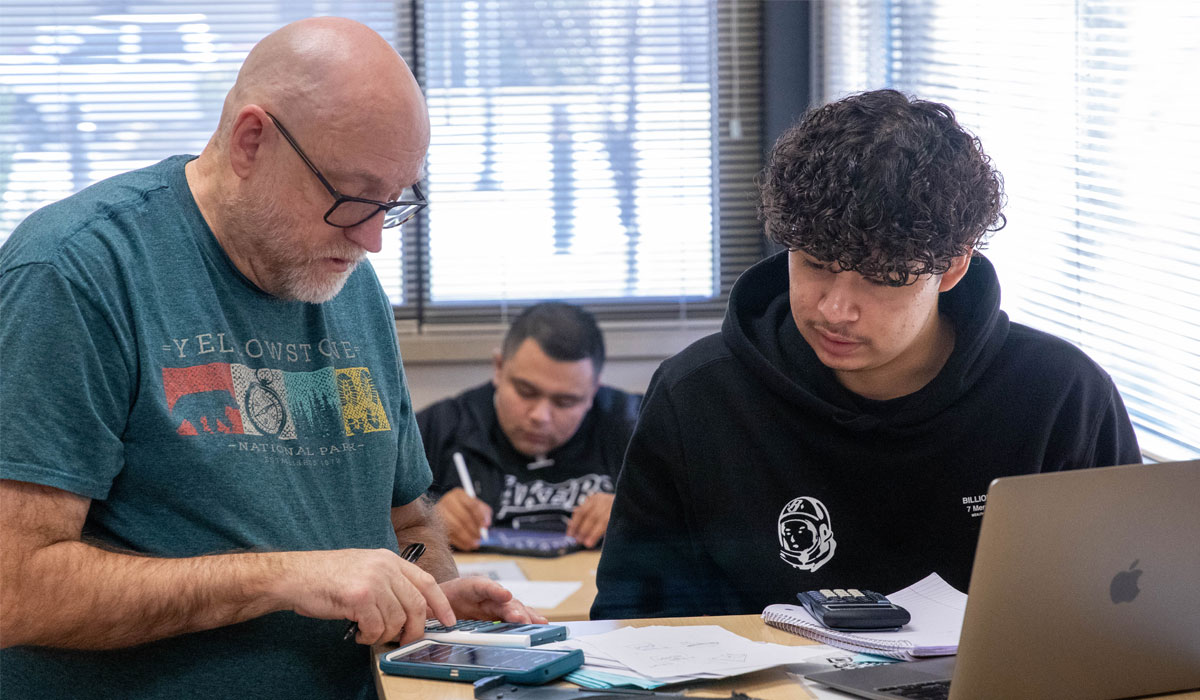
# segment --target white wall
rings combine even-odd
[[[499,348],[505,328],[501,327],[427,329],[418,333],[401,325],[398,329],[398,337],[414,406],[418,411],[433,402],[490,380],[492,372],[492,353]],[[663,324],[600,324],[605,336],[607,359],[601,378],[603,383],[637,393],[644,392],[652,374],[662,361],[701,337],[719,330],[720,320],[670,322]]]

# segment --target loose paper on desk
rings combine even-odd
[[[579,648],[586,660],[581,668],[566,676],[567,680],[588,688],[632,687],[650,689],[672,684],[736,676],[781,665],[804,664],[803,672],[832,669],[835,663],[856,664],[886,663],[891,659],[871,658],[860,655],[852,660],[846,652],[816,645],[788,646],[746,639],[714,624],[682,627],[624,627],[602,634],[583,635],[538,648]]]
[[[882,655],[904,660],[912,660],[919,657],[955,654],[961,631],[967,596],[950,586],[934,572],[912,586],[886,596],[894,603],[908,610],[912,618],[910,623],[899,630],[890,632],[845,632],[828,629],[813,619],[805,609],[797,605],[781,604],[768,606],[762,613],[763,620],[769,624],[818,641],[848,650]]]
[[[555,608],[581,587],[582,583],[578,581],[529,581],[516,562],[509,560],[489,561],[458,564],[459,576],[480,576],[488,578],[502,585],[513,593],[514,597],[530,607],[546,610]]]
[[[721,678],[795,662],[800,658],[796,647],[752,641],[713,624],[697,624],[697,626],[673,627],[660,626],[644,627],[623,627],[605,633],[579,636],[558,644],[580,647],[589,664],[600,659],[607,659],[612,668],[632,670],[643,676],[676,682],[679,677],[710,677]]]
[[[457,567],[461,577],[480,576],[493,580],[518,581],[526,581],[527,577],[516,562],[511,560],[496,560],[479,562],[459,563]]]
[[[549,610],[557,607],[583,585],[581,581],[533,581],[500,579],[496,581],[512,592],[513,596],[526,605],[541,610]]]

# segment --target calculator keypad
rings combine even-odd
[[[525,623],[508,623],[496,621],[480,620],[460,620],[455,625],[445,626],[435,619],[431,619],[426,621],[425,628],[426,632],[438,633],[458,631],[468,631],[476,633],[499,633],[513,630],[525,626]]]

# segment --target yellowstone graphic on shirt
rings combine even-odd
[[[167,405],[179,435],[192,436],[217,433],[256,435],[284,440],[355,435],[390,430],[391,426],[367,367],[339,368],[328,367],[308,372],[293,372],[228,363],[212,363],[184,368],[164,368],[162,372]]]

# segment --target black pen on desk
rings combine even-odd
[[[416,563],[418,559],[422,556],[426,548],[424,544],[419,542],[415,542],[408,545],[400,554],[401,558],[411,563]],[[348,641],[354,638],[358,632],[357,622],[351,621],[347,627],[343,639],[344,641]]]

